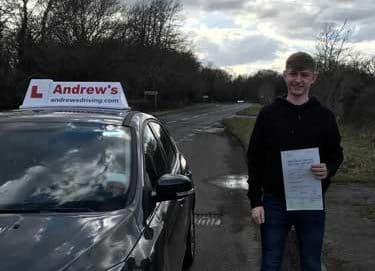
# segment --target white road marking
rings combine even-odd
[[[226,188],[229,189],[233,189],[248,190],[248,185],[247,181],[248,177],[247,175],[230,175],[226,176],[223,176],[219,178],[212,182],[210,182],[220,187]]]
[[[222,220],[220,216],[216,215],[212,215],[208,214],[206,215],[202,214],[198,214],[197,216],[196,214],[195,224],[199,226],[218,226],[222,225]]]

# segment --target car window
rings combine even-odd
[[[165,130],[159,123],[151,122],[150,124],[152,128],[155,133],[155,135],[160,141],[163,147],[166,154],[166,158],[169,169],[173,169],[172,168],[175,162],[176,156],[176,151],[174,146],[168,134]]]
[[[164,158],[162,149],[150,128],[147,124],[144,129],[143,137],[144,151],[144,155],[146,167],[146,171],[151,182],[153,187],[155,186],[158,178],[165,173],[169,172],[168,171]]]
[[[95,210],[111,210],[123,208],[126,201],[126,197],[131,181],[131,136],[130,129],[125,127],[101,124],[61,123],[13,123],[0,126],[0,148],[5,155],[0,156],[0,209],[83,208]]]

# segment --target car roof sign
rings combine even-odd
[[[24,109],[29,108],[60,107],[86,107],[110,109],[125,109],[129,108],[124,92],[120,82],[55,82],[50,79],[31,79],[27,91],[26,95],[20,108]]]

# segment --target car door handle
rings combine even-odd
[[[179,206],[182,207],[185,205],[185,200],[187,199],[184,198],[179,199],[177,201]]]
[[[189,169],[188,171],[186,171],[184,175],[190,178],[192,178],[192,173]]]

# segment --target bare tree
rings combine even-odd
[[[334,71],[340,63],[342,63],[347,56],[350,51],[350,49],[347,44],[348,41],[351,35],[351,30],[346,20],[341,26],[339,26],[333,23],[328,23],[324,24],[323,29],[320,33],[317,38],[316,49],[316,58],[318,63],[318,67],[320,71],[329,72]]]
[[[137,3],[128,11],[130,34],[128,38],[134,44],[141,47],[153,47],[169,49],[170,48],[178,48],[183,42],[178,31],[178,16],[177,16],[181,9],[181,4],[175,0],[146,0]]]
[[[360,67],[363,71],[370,75],[374,77],[375,75],[375,56],[372,57],[363,59],[360,63],[361,64]]]
[[[99,41],[112,36],[114,27],[116,23],[116,15],[120,8],[118,0],[76,0],[56,1],[50,0],[48,1],[44,1],[45,9],[42,19],[41,26],[41,33],[42,41],[45,37],[47,27],[51,38],[63,45],[82,44],[88,44]]]
[[[40,43],[44,44],[47,38],[51,33],[51,29],[52,30],[49,26],[49,24],[53,15],[53,11],[55,6],[57,2],[57,0],[38,0],[39,8],[41,10],[40,13],[41,13],[39,17],[40,21],[37,28],[37,35],[36,40],[37,38],[40,42]]]
[[[12,59],[11,54],[11,30],[9,27],[10,13],[11,15],[12,8],[11,4],[9,0],[1,0],[0,3],[0,76],[6,79],[6,75],[9,74],[12,65],[11,60]]]
[[[24,72],[28,72],[30,69],[30,67],[27,54],[28,54],[28,48],[32,42],[30,27],[31,13],[28,7],[29,3],[29,0],[22,0],[20,1],[14,1],[16,9],[16,16],[18,16],[18,20],[15,21],[17,28],[15,28],[17,33],[16,34],[17,49],[18,59],[18,68]]]

